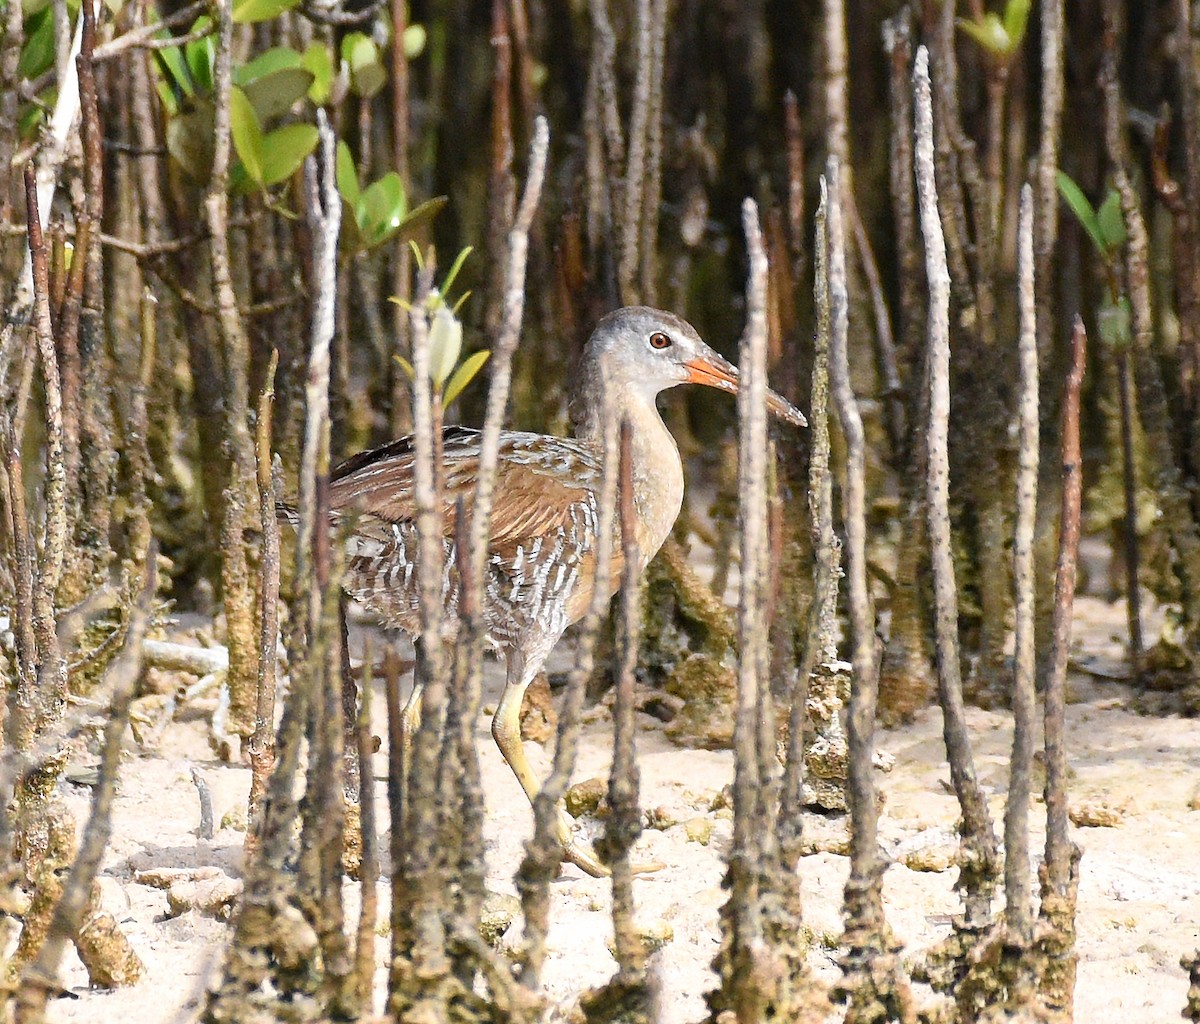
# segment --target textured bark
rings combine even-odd
[[[250,525],[249,510],[254,489],[254,446],[249,430],[249,343],[234,287],[229,226],[229,172],[232,152],[230,106],[232,83],[232,0],[219,3],[216,56],[214,65],[215,139],[212,174],[204,206],[209,232],[209,254],[212,285],[216,300],[222,371],[219,385],[226,413],[221,427],[228,444],[222,500],[220,504],[221,578],[226,624],[226,643],[229,650],[230,727],[235,734],[246,737],[253,731],[257,673],[259,632],[257,626],[255,587],[244,532]]]
[[[847,1005],[846,1021],[857,1024],[883,1019],[915,1021],[915,1011],[905,973],[884,917],[881,881],[885,864],[878,852],[878,808],[873,774],[875,717],[878,687],[875,659],[874,618],[867,578],[864,436],[861,414],[851,384],[848,350],[848,304],[842,198],[845,194],[836,157],[831,157],[827,168],[828,190],[827,250],[831,331],[829,346],[830,388],[847,447],[845,519],[853,674],[848,709],[848,755],[847,794],[851,823],[850,875],[844,898],[846,955],[842,959],[843,978],[832,994]]]
[[[848,747],[841,713],[850,695],[851,682],[847,664],[839,658],[837,646],[837,610],[839,581],[842,576],[841,542],[835,530],[833,515],[833,483],[830,468],[829,378],[830,301],[827,270],[826,207],[822,205],[816,216],[814,302],[817,314],[810,417],[812,436],[809,475],[809,500],[812,529],[814,598],[809,618],[805,656],[799,670],[804,688],[792,707],[789,725],[789,752],[784,786],[785,800],[797,808],[783,830],[784,859],[791,864],[799,857],[800,824],[797,807],[811,805],[833,811],[845,811]]]
[[[935,175],[932,104],[928,84],[928,54],[919,49],[916,73],[916,171],[922,229],[925,237],[927,277],[930,291],[929,366],[930,402],[928,440],[927,510],[936,606],[937,666],[944,723],[943,730],[951,776],[963,815],[960,828],[963,850],[957,887],[963,895],[965,913],[962,925],[966,930],[983,931],[990,923],[992,897],[999,868],[995,838],[986,802],[976,776],[963,703],[958,631],[958,599],[954,572],[949,504],[949,462],[947,449],[950,406],[950,279]]]
[[[1032,940],[1032,914],[1030,898],[1028,821],[1034,737],[1035,691],[1034,584],[1034,533],[1036,518],[1039,437],[1038,404],[1038,371],[1033,240],[1033,195],[1028,185],[1022,192],[1019,238],[1019,304],[1021,309],[1019,423],[1019,464],[1016,495],[1017,515],[1014,550],[1014,576],[1016,628],[1012,699],[1014,726],[1008,797],[1005,816],[1005,865],[1006,923],[1015,938],[1026,945]]]
[[[252,775],[248,804],[246,843],[246,856],[252,856],[257,843],[257,832],[254,824],[259,804],[267,789],[267,782],[275,762],[275,715],[277,642],[279,627],[280,541],[271,460],[272,417],[274,393],[274,374],[278,356],[273,354],[266,386],[259,401],[256,441],[256,460],[260,521],[263,537],[260,586],[260,635],[254,729],[247,746]]]

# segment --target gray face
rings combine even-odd
[[[690,381],[693,372],[687,364],[696,360],[721,359],[701,339],[694,327],[673,313],[642,306],[620,308],[601,319],[588,343],[589,354],[597,358],[607,378],[615,384],[651,394]]]
[[[700,384],[736,394],[739,384],[738,369],[705,344],[693,326],[674,314],[644,306],[620,308],[601,319],[587,345],[585,361],[619,392],[633,392],[649,402],[662,390],[684,383]],[[797,426],[807,426],[804,416],[782,397],[768,390],[767,407],[776,416]]]

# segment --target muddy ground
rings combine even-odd
[[[1200,728],[1194,719],[1142,717],[1128,709],[1130,693],[1120,681],[1122,608],[1087,596],[1078,601],[1075,662],[1068,715],[1073,807],[1105,827],[1077,827],[1073,835],[1083,850],[1079,913],[1079,977],[1076,1019],[1091,1024],[1157,1024],[1179,1018],[1187,986],[1178,958],[1200,945]],[[247,768],[216,761],[207,740],[208,707],[199,701],[168,726],[154,749],[131,752],[124,766],[102,881],[105,905],[115,913],[148,969],[140,985],[117,992],[88,991],[86,972],[70,952],[62,976],[73,996],[55,1001],[51,1019],[62,1022],[165,1022],[192,1020],[220,958],[228,925],[192,910],[174,916],[165,890],[135,880],[139,871],[213,866],[235,877],[240,870],[242,833],[234,827],[220,828],[209,842],[196,837],[199,810],[190,770],[198,767],[212,792],[216,818],[239,818],[250,780]],[[660,721],[641,715],[638,741],[643,807],[661,808],[668,829],[647,831],[638,847],[639,858],[664,862],[667,868],[637,881],[638,915],[665,943],[654,960],[661,981],[664,1024],[699,1020],[717,941],[723,855],[731,842],[729,810],[711,809],[732,775],[731,753],[681,749],[665,738]],[[943,757],[940,712],[933,708],[908,727],[879,733],[879,745],[896,758],[894,769],[878,778],[886,797],[880,839],[900,862],[913,847],[926,847],[926,868],[945,859],[956,810]],[[551,996],[566,1006],[583,987],[601,983],[612,973],[608,885],[569,867],[554,884],[553,922],[545,981]],[[491,742],[486,714],[477,722],[488,808],[486,835],[490,887],[508,894],[531,822],[525,798]],[[891,926],[910,952],[922,951],[947,933],[957,903],[951,889],[955,870],[913,870],[898,861],[885,876],[885,894]],[[846,857],[817,851],[802,862],[806,922],[815,934],[811,963],[822,976],[833,979]],[[1000,820],[1011,732],[1006,712],[969,711],[980,777]],[[606,712],[598,707],[584,729],[577,779],[605,775],[610,755]],[[67,783],[68,799],[82,821],[91,789]],[[494,705],[502,677],[495,666],[488,673],[488,700]],[[813,819],[812,836],[836,834],[837,822]],[[534,767],[548,771],[548,751],[530,743]],[[1040,853],[1042,805],[1036,805],[1034,851]],[[347,903],[356,912],[357,886],[347,883]],[[386,762],[380,753],[373,768],[382,777]],[[501,942],[517,942],[516,924]],[[381,963],[388,943],[378,939]]]

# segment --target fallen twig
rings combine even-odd
[[[148,667],[187,672],[197,676],[206,676],[225,673],[230,665],[227,647],[220,645],[203,647],[158,640],[145,640],[144,645],[144,660]]]
[[[212,840],[214,833],[214,819],[211,792],[205,780],[197,768],[193,766],[190,770],[190,776],[198,796],[200,808],[200,819],[197,834],[201,840]]]

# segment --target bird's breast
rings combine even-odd
[[[638,521],[639,568],[644,568],[657,553],[672,529],[681,511],[684,492],[683,467],[675,441],[655,412],[653,420],[643,425],[640,431],[635,429],[632,447],[632,476],[634,505]]]

